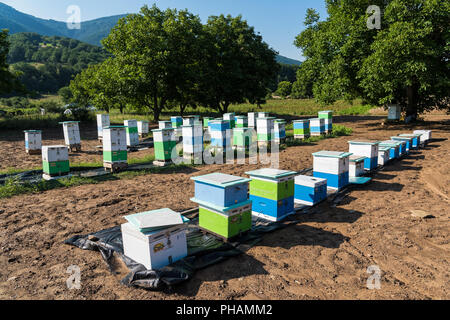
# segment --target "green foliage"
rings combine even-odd
[[[104,49],[81,42],[77,40],[54,36],[51,37],[39,35],[35,33],[19,33],[10,36],[11,48],[8,57],[8,62],[12,64],[12,69],[19,74],[18,80],[23,83],[27,90],[31,92],[48,93],[55,93],[61,88],[69,85],[71,79],[82,70],[92,64],[96,64],[103,61],[109,56]]]
[[[448,92],[450,87],[449,74],[450,3],[446,1],[428,0],[394,0],[390,1],[376,0],[369,3],[365,0],[326,0],[328,17],[325,21],[319,21],[319,15],[313,10],[308,10],[305,21],[306,29],[297,36],[295,43],[302,51],[307,60],[298,69],[294,97],[307,97],[312,95],[323,104],[329,104],[339,99],[349,99],[360,97],[374,105],[396,103],[404,107],[409,115],[415,118],[418,112],[433,108],[449,108]],[[366,24],[369,15],[365,13],[369,4],[379,6],[383,12],[381,30],[369,29]]]
[[[126,109],[138,112],[151,112],[155,121],[159,120],[161,112],[179,106],[182,114],[187,107],[196,109],[199,105],[225,113],[232,103],[240,103],[246,101],[257,104],[264,103],[268,87],[275,81],[278,70],[274,52],[268,46],[240,16],[235,18],[228,16],[210,17],[206,25],[202,25],[200,18],[184,10],[180,11],[168,9],[163,11],[154,6],[150,8],[144,5],[139,14],[132,14],[120,20],[107,38],[102,43],[113,56],[100,64],[90,67],[72,81],[70,87],[73,94],[73,101],[85,105],[90,103],[103,110],[117,108],[122,112]]]
[[[8,65],[7,60],[8,53],[10,49],[10,44],[7,38],[8,36],[8,30],[0,30],[0,95],[11,92],[16,90],[20,90],[24,89],[18,83],[16,78],[16,74],[12,73],[9,69]]]
[[[67,85],[66,87],[62,87],[62,88],[58,90],[58,95],[61,96],[62,100],[65,104],[69,104],[72,100],[73,99],[73,95],[71,90]]]
[[[286,96],[290,95],[292,88],[292,83],[288,81],[283,81],[278,84],[278,87],[275,93],[283,98],[288,97]]]

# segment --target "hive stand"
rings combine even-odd
[[[129,167],[127,163],[119,162],[112,163],[108,162],[104,162],[103,164],[106,172],[107,171],[113,173],[119,172],[124,170]]]
[[[69,145],[68,147],[70,151],[70,152],[74,152],[75,149],[75,152],[81,152],[82,148],[81,150],[81,144],[71,144],[73,145]]]

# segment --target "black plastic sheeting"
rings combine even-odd
[[[187,257],[161,269],[157,270],[148,270],[142,265],[130,259],[123,254],[123,246],[120,226],[107,229],[88,235],[77,235],[63,242],[66,244],[72,245],[84,250],[88,250],[99,251],[107,264],[111,272],[114,273],[116,268],[115,257],[119,257],[130,271],[120,282],[127,286],[131,286],[160,291],[166,286],[172,286],[188,280],[192,277],[196,270],[202,269],[243,253],[262,240],[263,235],[281,229],[299,222],[288,218],[282,222],[277,222],[269,223],[256,220],[253,225],[252,230],[239,237],[235,242],[224,242],[212,235],[202,233],[195,224],[196,220],[191,220],[187,232],[188,257]]]

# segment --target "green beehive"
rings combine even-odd
[[[216,206],[208,202],[201,201],[194,199],[190,199],[199,204],[199,227],[222,238],[229,239],[238,236],[238,235],[251,229],[252,223],[252,202],[249,200],[230,207],[222,207]]]
[[[239,148],[248,148],[253,142],[253,135],[254,129],[252,128],[235,128],[233,132],[233,145],[238,147]]]
[[[272,200],[281,200],[290,197],[294,196],[294,188],[295,182],[292,175],[289,180],[283,181],[274,181],[262,180],[253,178],[250,184],[250,191],[252,195]]]
[[[204,118],[203,119],[203,126],[204,128],[208,128],[209,121],[211,121],[215,119],[211,117],[206,117]]]
[[[152,130],[153,134],[154,142],[155,160],[158,161],[167,162],[172,160],[172,153],[175,148],[176,150],[176,138],[174,129],[158,129],[156,130]]]
[[[248,121],[247,117],[243,116],[236,116],[235,119],[235,127],[238,128],[247,128],[248,126]]]

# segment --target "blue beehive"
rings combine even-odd
[[[412,144],[413,138],[411,137],[404,137],[394,136],[390,138],[392,139],[390,140],[397,141],[404,141],[406,142],[405,151],[406,154],[409,154]]]
[[[327,187],[331,189],[340,189],[344,187],[349,184],[349,156],[353,154],[347,152],[325,151],[321,151],[312,154],[314,159],[313,162],[313,173],[314,177],[322,178],[327,180]]]
[[[388,147],[390,148],[389,153],[389,160],[392,160],[400,157],[400,145],[397,141],[389,140],[385,140],[387,141],[383,141],[380,143],[380,147]]]
[[[370,171],[376,169],[378,165],[378,155],[379,141],[361,141],[349,141],[349,152],[353,154],[366,157],[364,161],[364,169]]]
[[[219,173],[214,173],[206,175],[190,178],[195,181],[195,199],[208,202],[208,203],[222,207],[229,207],[245,201],[248,199],[248,183],[250,179]]]
[[[408,137],[412,138],[412,145],[411,149],[417,149],[419,148],[420,138],[421,134],[400,134],[399,137]]]
[[[326,199],[327,197],[327,181],[328,180],[309,176],[299,175],[295,177],[295,188],[294,199],[295,203],[303,204],[307,205],[312,206]]]
[[[325,134],[325,119],[321,118],[314,118],[309,120],[310,122],[310,132],[311,136],[319,136],[323,134]]]

